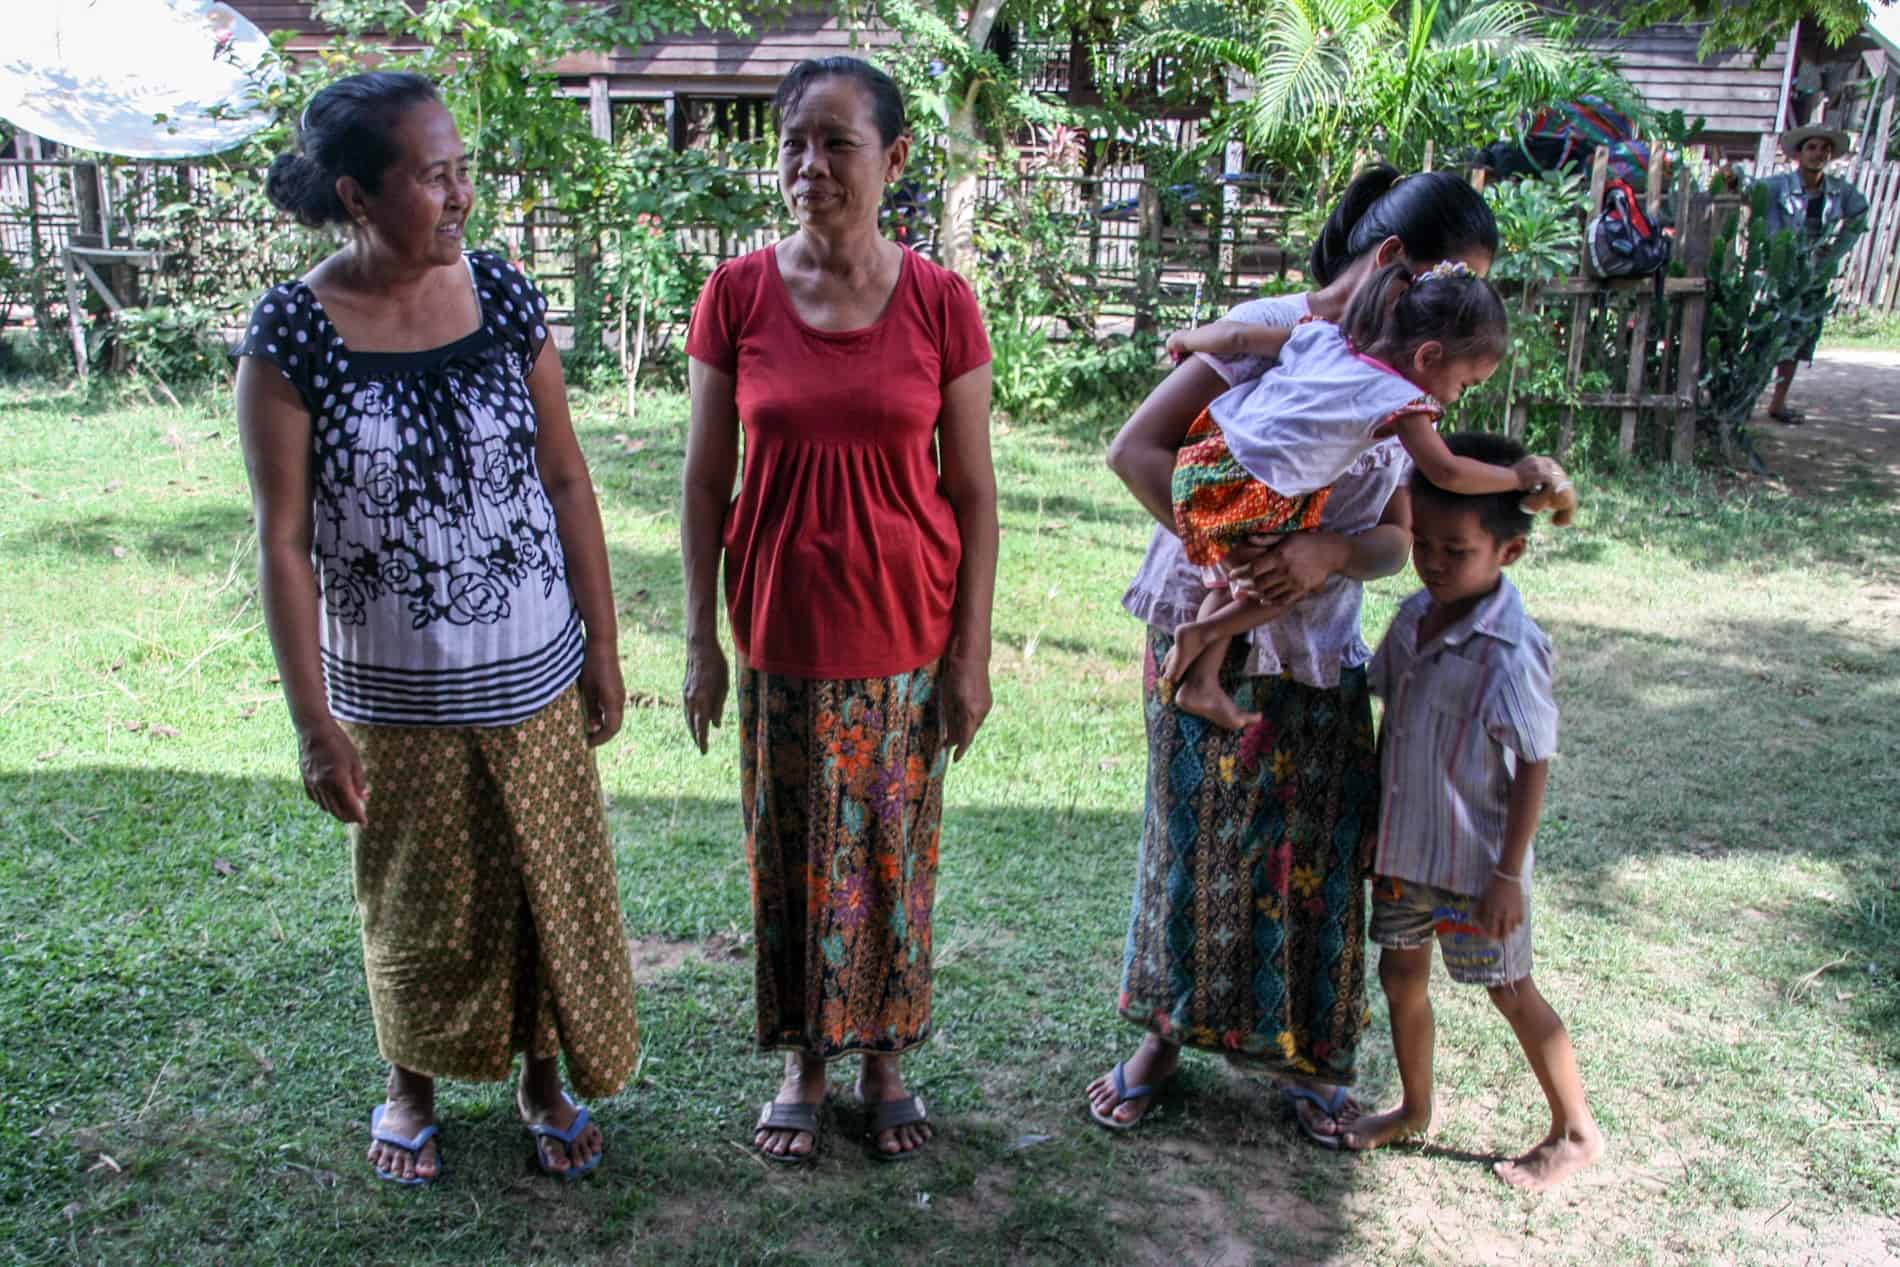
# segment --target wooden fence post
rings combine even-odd
[[[1632,402],[1621,412],[1618,449],[1621,455],[1627,457],[1633,454],[1640,410],[1634,402],[1642,396],[1645,377],[1652,302],[1647,294],[1638,293],[1634,299],[1633,324],[1629,345],[1629,361],[1625,390]],[[1652,147],[1647,174],[1645,193],[1646,216],[1654,225],[1660,207],[1664,155],[1661,146]]]
[[[1160,199],[1148,166],[1144,162],[1144,175],[1138,191],[1138,217],[1139,237],[1136,247],[1136,287],[1133,330],[1137,335],[1154,332],[1158,325],[1156,312],[1161,268],[1161,222]]]
[[[1708,297],[1705,289],[1686,294],[1677,355],[1676,412],[1671,461],[1682,466],[1693,463],[1698,410],[1699,380]],[[1699,191],[1688,200],[1684,244],[1685,272],[1688,277],[1707,279],[1713,228],[1713,200],[1710,194]]]
[[[1578,389],[1592,308],[1592,297],[1581,293],[1572,300],[1570,337],[1565,379],[1566,393],[1574,396]],[[1584,231],[1579,237],[1580,249],[1579,276],[1588,276],[1587,265],[1583,257],[1587,252],[1587,231],[1589,219],[1600,212],[1607,180],[1608,150],[1597,146],[1593,159]],[[1574,439],[1577,406],[1567,399],[1563,411],[1556,456],[1562,460]]]

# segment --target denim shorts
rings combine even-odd
[[[1525,894],[1525,920],[1502,941],[1487,936],[1476,927],[1476,911],[1481,899],[1406,880],[1377,875],[1373,881],[1369,939],[1380,947],[1403,950],[1427,946],[1435,934],[1450,978],[1456,983],[1490,986],[1508,985],[1529,976],[1532,970],[1530,894]]]

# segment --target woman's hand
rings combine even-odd
[[[584,706],[588,745],[593,748],[605,744],[617,734],[622,725],[626,695],[616,644],[590,638],[587,644],[579,682]]]
[[[367,825],[366,804],[369,794],[364,767],[354,744],[338,723],[332,719],[326,719],[299,733],[299,761],[306,795],[328,814],[346,824]]]
[[[728,689],[728,665],[722,649],[716,641],[708,643],[689,643],[683,689],[684,712],[690,735],[703,755],[708,749],[709,729],[720,727]]]
[[[989,657],[987,652],[964,654],[953,650],[947,658],[942,685],[948,742],[951,746],[953,760],[960,761],[969,748],[991,709],[993,703],[989,677]]]
[[[1231,550],[1223,567],[1236,589],[1263,606],[1289,607],[1317,590],[1344,567],[1348,556],[1344,539],[1333,533],[1300,532],[1266,537],[1255,537]]]

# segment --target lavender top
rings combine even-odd
[[[1360,635],[1361,582],[1336,574],[1287,613],[1250,633],[1254,653],[1248,672],[1257,675],[1289,674],[1305,686],[1336,688],[1342,669],[1363,666],[1373,654]],[[1177,536],[1157,524],[1142,562],[1122,601],[1124,608],[1142,622],[1170,631],[1195,615],[1206,592],[1199,569],[1188,560]],[[1321,529],[1353,536],[1377,526],[1392,495],[1411,472],[1410,458],[1396,440],[1384,440],[1365,452],[1335,483],[1321,516]],[[1228,319],[1266,325],[1292,326],[1309,313],[1305,295],[1243,302],[1227,314]],[[1264,373],[1271,363],[1257,358],[1201,358],[1231,385]]]
[[[1421,590],[1402,603],[1369,670],[1369,688],[1386,702],[1380,748],[1382,800],[1374,873],[1476,896],[1483,893],[1499,860],[1517,762],[1547,762],[1557,751],[1558,710],[1553,696],[1551,643],[1526,612],[1519,593],[1508,578],[1501,578],[1498,588],[1459,621],[1422,646],[1419,642],[1420,623],[1431,607],[1430,594]],[[1532,856],[1527,852],[1523,872],[1527,886]]]

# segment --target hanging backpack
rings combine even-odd
[[[1671,241],[1645,215],[1629,182],[1619,179],[1607,182],[1601,210],[1586,226],[1582,258],[1587,275],[1601,279],[1655,275],[1660,300],[1664,273],[1671,255]]]

